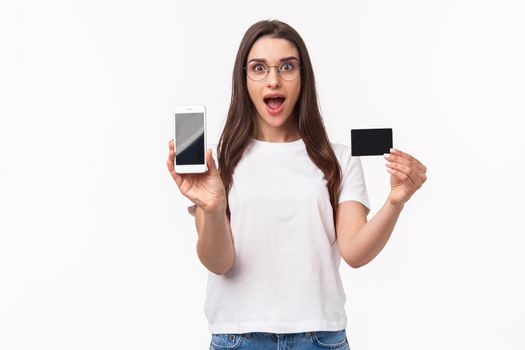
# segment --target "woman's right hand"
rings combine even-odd
[[[178,186],[181,193],[206,212],[213,212],[226,209],[226,199],[225,190],[218,170],[210,148],[206,150],[206,157],[208,168],[207,172],[203,173],[177,173],[174,168],[175,151],[174,146],[174,140],[169,140],[169,157],[167,161],[167,166],[170,173]]]

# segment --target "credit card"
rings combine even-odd
[[[386,153],[390,153],[390,148],[393,148],[393,141],[392,128],[380,128],[376,129],[351,129],[351,150],[352,156],[367,156],[382,155]]]

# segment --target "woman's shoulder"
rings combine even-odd
[[[339,161],[348,160],[351,156],[351,150],[350,146],[341,143],[331,142],[330,143],[335,154]]]

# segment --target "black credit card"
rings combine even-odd
[[[363,156],[382,155],[386,153],[390,153],[390,150],[393,146],[392,128],[383,128],[381,129],[351,129],[351,148],[352,156]]]

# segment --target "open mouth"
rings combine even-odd
[[[280,109],[285,100],[285,97],[283,96],[274,96],[272,97],[266,97],[265,96],[264,101],[268,108],[274,111],[276,111]]]

